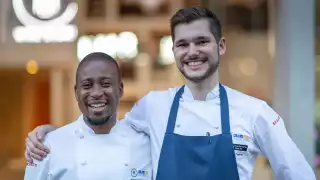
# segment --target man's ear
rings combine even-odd
[[[74,91],[76,100],[79,101],[78,92],[77,94],[78,88],[77,90],[77,85],[74,85]]]
[[[219,45],[219,55],[224,55],[226,52],[227,44],[226,46],[226,41],[224,37],[223,36],[220,40]]]
[[[119,97],[121,98],[123,96],[124,92],[124,86],[122,81],[120,82],[119,91]]]

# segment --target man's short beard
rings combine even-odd
[[[210,66],[208,70],[204,75],[197,77],[190,77],[184,72],[180,69],[180,71],[184,76],[184,77],[190,81],[191,81],[195,83],[204,81],[206,79],[216,72],[219,66],[220,61],[218,59],[218,61],[211,66]]]
[[[92,119],[88,117],[85,116],[85,120],[89,123],[88,124],[96,126],[101,125],[107,124],[110,120],[112,117],[112,115],[104,118],[98,119]]]

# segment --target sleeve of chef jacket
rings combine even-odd
[[[48,179],[49,171],[49,155],[50,157],[49,153],[46,158],[41,161],[35,160],[33,160],[33,163],[28,163],[26,167],[25,172],[24,180],[46,180]]]
[[[124,120],[131,125],[132,128],[139,132],[143,132],[149,135],[149,121],[147,117],[147,113],[148,113],[146,108],[148,105],[148,99],[150,99],[151,93],[151,92],[149,93],[138,101],[130,111],[131,112],[126,113]]]
[[[263,155],[266,156],[270,163],[274,173],[276,180],[315,180],[315,174],[303,155],[289,136],[286,131],[284,123],[282,119],[267,103],[263,103],[257,115],[254,125],[254,134],[256,142],[260,149]]]

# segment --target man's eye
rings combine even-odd
[[[111,85],[111,83],[105,82],[103,84],[102,82],[102,87],[110,87]]]
[[[82,87],[85,89],[87,89],[91,87],[91,86],[88,82],[87,84],[83,84]]]
[[[201,40],[203,41],[198,41],[197,44],[202,45],[203,45],[209,42],[206,40]]]
[[[185,43],[181,43],[176,46],[180,47],[185,47],[189,44]]]

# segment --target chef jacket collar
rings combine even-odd
[[[88,134],[95,135],[95,133],[92,128],[88,126],[85,122],[82,114],[81,114],[78,119],[77,122],[78,120],[78,125],[79,125],[77,129],[76,128],[76,133],[81,134]],[[118,122],[117,120],[115,126],[111,129],[109,134],[113,133]]]
[[[218,98],[219,96],[219,85],[216,85],[214,89],[209,92],[206,97],[206,100],[213,100]],[[182,96],[183,99],[186,100],[194,100],[192,93],[188,86],[186,85],[184,88],[184,92]]]

